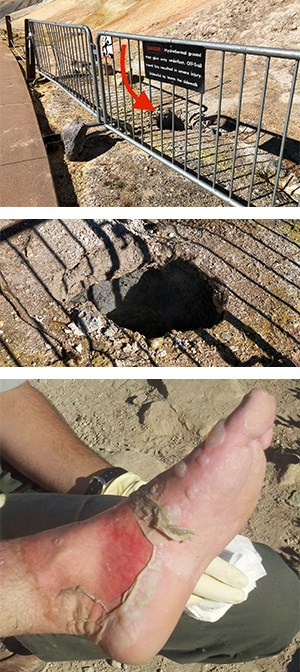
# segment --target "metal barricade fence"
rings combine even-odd
[[[91,32],[87,26],[71,24],[60,24],[52,22],[34,21],[28,20],[29,38],[32,43],[37,70],[41,74],[54,82],[80,103],[84,107],[99,117],[99,100],[96,67],[95,49]]]
[[[293,126],[293,134],[299,126],[294,101],[300,55],[300,51],[249,47],[217,43],[150,37],[105,31],[98,34],[96,40],[100,80],[100,88],[105,126],[135,144],[230,204],[258,205],[297,204],[295,200],[279,186],[286,169],[281,163],[288,149],[296,158],[300,139],[287,143],[289,127]],[[133,102],[143,90],[155,108],[155,112],[136,109]],[[200,83],[184,80],[186,70],[182,64],[185,59]],[[197,73],[200,69],[200,54],[196,52],[202,48],[204,52],[202,59],[202,73],[205,67],[205,85]],[[286,98],[283,114],[278,114],[278,96]],[[269,112],[267,124],[263,123],[265,111]],[[125,44],[126,50],[122,76],[121,62],[124,58]],[[135,98],[129,96],[130,89],[135,90]],[[284,74],[285,85],[279,84]],[[272,128],[269,119],[271,110]]]
[[[98,33],[94,46],[90,29],[85,26],[29,21],[30,31],[38,71],[59,85],[85,107],[91,111],[106,128],[137,146],[231,205],[262,206],[297,205],[299,191],[293,182],[289,189],[289,171],[299,160],[299,119],[296,113],[296,89],[299,85],[298,78],[300,51],[152,37],[105,31]]]

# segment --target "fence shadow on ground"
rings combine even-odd
[[[234,231],[241,235],[242,244],[232,238],[231,234],[225,235],[219,230],[214,231],[202,223],[198,230],[187,228],[185,233],[184,224],[175,227],[176,234],[185,246],[186,241],[198,257],[202,254],[210,268],[226,283],[230,296],[240,304],[239,314],[228,309],[225,310],[225,320],[238,333],[253,343],[261,352],[243,360],[228,344],[218,337],[202,330],[197,333],[209,346],[216,347],[225,363],[236,366],[251,366],[258,364],[265,366],[296,366],[287,353],[299,347],[300,342],[296,335],[296,323],[299,318],[299,311],[296,306],[299,284],[296,280],[299,265],[295,260],[299,247],[293,238],[289,243],[289,237],[276,230],[263,222],[256,223],[253,231],[247,230],[238,222],[234,222]],[[275,317],[281,310],[286,311],[287,317],[284,321],[280,321]],[[242,280],[248,293],[235,290],[236,285],[240,287]],[[281,252],[283,239],[291,252]],[[284,272],[276,271],[276,265],[284,264],[286,268]],[[247,250],[247,242],[250,238],[259,250],[258,254],[253,244]],[[268,252],[272,252],[273,261],[267,264]],[[272,246],[265,232],[272,233]],[[272,307],[272,313],[268,312],[267,301]],[[273,339],[273,330],[278,334],[278,339]],[[289,299],[290,293],[296,298],[293,302]],[[261,325],[257,324],[257,316],[261,317]],[[285,353],[279,345],[285,343]],[[293,223],[286,223],[292,229]],[[251,314],[255,319],[254,324],[251,319]],[[241,320],[242,314],[247,316]],[[240,256],[240,263],[236,260]]]
[[[31,95],[33,104],[40,128],[41,134],[46,146],[48,160],[50,169],[55,187],[57,199],[60,206],[71,207],[78,206],[77,198],[70,173],[66,164],[63,143],[58,141],[47,145],[47,138],[51,138],[54,132],[50,125],[45,113],[43,106],[38,93],[35,89],[31,88]]]
[[[89,275],[93,276],[94,268],[88,248],[82,238],[75,233],[65,221],[57,219],[61,234],[65,238],[64,251],[58,252],[51,242],[51,235],[47,236],[47,226],[51,226],[51,221],[38,219],[40,220],[21,220],[3,227],[0,231],[0,240],[2,251],[3,267],[0,277],[2,298],[5,308],[5,316],[9,312],[13,325],[8,339],[3,335],[0,340],[4,355],[6,365],[21,366],[28,364],[28,357],[21,351],[12,334],[19,329],[21,338],[22,326],[26,324],[31,336],[38,337],[40,353],[36,355],[39,365],[58,365],[73,366],[79,364],[79,355],[74,346],[76,340],[64,333],[64,329],[73,319],[73,309],[70,303],[59,299],[53,292],[49,270],[51,262],[64,273],[67,271],[66,254],[70,245],[86,259]],[[119,254],[113,242],[102,227],[93,220],[86,220],[86,229],[93,232],[104,244],[109,256],[111,266],[106,276],[111,278],[120,266]],[[101,354],[102,350],[90,334],[86,332],[83,337],[87,348],[86,364],[90,363],[91,357],[97,352]],[[150,255],[147,245],[137,234],[133,234],[134,242],[143,253],[143,263],[149,261]],[[49,310],[49,306],[54,306],[59,314],[59,321],[36,317],[40,312]],[[116,237],[123,241],[124,247],[130,235],[122,224],[116,228]],[[39,259],[29,259],[28,246],[39,243]],[[15,266],[22,267],[22,280],[20,284],[24,292],[18,286],[19,273],[15,273]],[[105,358],[114,366],[114,358],[105,350]],[[47,347],[47,358],[42,356],[42,347]],[[62,274],[61,282],[67,293],[67,286]],[[34,294],[41,294],[40,301],[34,301]],[[134,337],[128,332],[128,341],[135,342]],[[30,293],[26,292],[26,285],[30,286]],[[55,327],[58,323],[62,327],[58,331]],[[156,364],[153,359],[152,364]]]
[[[96,354],[101,365],[119,366],[120,354],[103,333],[97,336],[87,332],[79,339],[67,328],[74,316],[74,304],[70,301],[68,273],[84,258],[85,276],[79,306],[87,301],[87,285],[95,281],[95,259],[104,253],[106,260],[106,279],[110,280],[120,273],[122,252],[131,242],[137,250],[140,268],[154,260],[147,238],[125,225],[128,220],[116,220],[113,230],[109,222],[87,219],[76,222],[61,220],[52,221],[39,219],[2,223],[0,233],[2,263],[1,284],[4,326],[1,338],[3,365],[10,366],[38,365],[58,366],[96,365]],[[219,222],[219,229],[214,231],[206,223],[197,228],[181,222],[175,224],[177,253],[187,244],[196,256],[203,255],[203,264],[226,284],[231,298],[220,327],[198,329],[193,332],[170,332],[165,335],[172,344],[172,355],[175,365],[207,366],[206,352],[214,353],[216,365],[239,366],[296,366],[291,355],[299,345],[293,323],[298,311],[290,300],[297,288],[295,276],[296,263],[294,255],[297,245],[284,235],[282,227],[272,233],[272,246],[267,234],[272,224],[263,222],[245,230],[244,223],[234,223],[235,236],[227,232],[230,222]],[[164,362],[145,340],[137,338],[134,332],[124,327],[119,327],[119,332],[126,343],[142,356],[139,365],[163,366]],[[269,251],[276,255],[278,266],[267,262]],[[275,315],[282,310],[290,317],[285,321],[279,321]],[[252,241],[251,249],[245,249],[245,240]],[[160,241],[159,225],[153,234]],[[245,262],[241,265],[237,258],[241,253]],[[56,275],[59,279],[61,293],[57,290]],[[280,422],[289,423],[292,419],[282,418]],[[287,246],[281,253],[283,239]],[[126,365],[126,357],[122,356],[122,365]],[[87,304],[90,311],[93,304]],[[180,358],[184,354],[184,364]]]

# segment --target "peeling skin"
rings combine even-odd
[[[101,625],[108,611],[103,602],[94,595],[89,592],[82,586],[78,585],[79,586],[63,589],[57,596],[57,598],[64,598],[64,596],[73,595],[76,597],[76,603],[73,609],[73,619],[67,622],[67,629],[72,635],[75,629],[76,635],[91,636],[101,628]],[[89,616],[90,608],[83,601],[84,597],[88,598],[92,603],[101,605],[103,612],[102,616],[98,619]]]
[[[151,528],[156,530],[173,541],[184,542],[191,540],[191,536],[195,534],[194,530],[177,526],[172,524],[168,517],[164,506],[157,502],[142,486],[138,491],[129,496],[128,503],[138,517],[142,520],[146,522],[150,529],[149,540],[151,533]],[[143,529],[144,534],[148,536],[147,530]]]
[[[107,610],[103,602],[95,596],[85,590],[83,586],[78,585],[74,588],[63,589],[58,595],[57,597],[59,597],[66,594],[82,594],[89,598],[92,601],[102,606],[103,610],[107,612]]]

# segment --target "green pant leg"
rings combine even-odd
[[[259,580],[256,588],[249,596],[245,603],[233,607],[216,623],[201,622],[183,615],[161,653],[179,663],[206,662],[226,663],[246,661],[258,657],[273,655],[286,646],[297,630],[297,624],[299,600],[299,584],[295,575],[274,551],[264,545],[257,545],[257,549],[262,557],[267,576]],[[8,496],[2,511],[2,521],[3,539],[31,533],[77,520],[87,518],[115,504],[119,499],[106,496],[100,497],[85,497],[73,495],[51,495],[41,494],[25,494]],[[17,638],[22,644],[45,661],[98,659],[106,657],[100,649],[86,639],[75,636],[63,635],[31,635]]]

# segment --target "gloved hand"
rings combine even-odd
[[[197,605],[201,599],[208,599],[225,603],[236,604],[244,601],[246,597],[242,589],[248,582],[247,576],[240,570],[218,556],[209,565],[197,583],[187,603],[186,608]],[[115,479],[106,486],[102,492],[104,494],[122,496],[128,496],[140,488],[145,483],[138,475],[128,472]]]

